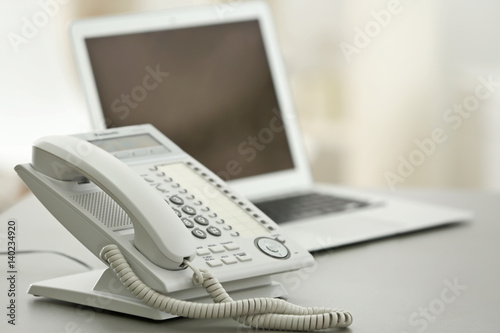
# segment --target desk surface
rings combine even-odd
[[[328,306],[348,309],[355,316],[352,328],[342,331],[355,333],[374,332],[412,333],[417,332],[500,332],[500,240],[500,195],[464,192],[418,192],[395,192],[401,196],[475,210],[476,216],[474,222],[454,225],[315,253],[317,264],[312,268],[277,278],[289,291],[289,301],[303,306]],[[2,277],[0,294],[2,312],[0,326],[1,332],[190,332],[246,332],[253,331],[231,320],[194,320],[181,318],[159,322],[151,321],[47,299],[34,297],[25,293],[31,283],[47,279],[87,271],[84,267],[64,257],[52,254],[18,254],[16,259],[18,272],[15,327],[7,323],[8,281]],[[33,196],[28,195],[24,200],[1,215],[0,252],[7,249],[6,231],[8,218],[17,218],[17,237],[18,250],[55,250],[64,252],[80,259],[96,268],[105,267],[57,222],[53,220]],[[2,275],[7,276],[7,256],[0,256]]]

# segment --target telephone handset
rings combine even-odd
[[[287,296],[284,287],[271,280],[271,275],[311,266],[315,261],[308,252],[280,233],[279,227],[247,200],[233,191],[218,177],[183,151],[151,125],[139,125],[69,136],[53,136],[39,139],[33,146],[33,163],[15,166],[16,171],[35,195],[56,218],[64,226],[93,253],[110,267],[106,269],[32,284],[29,293],[86,305],[90,295],[98,307],[153,319],[166,319],[177,316],[197,318],[232,318],[255,327],[281,329],[308,330],[350,326],[353,317],[346,311],[323,308],[302,308],[274,298]],[[123,290],[108,287],[122,282]],[[227,294],[225,288],[240,301],[236,301]],[[199,285],[205,288],[209,296],[205,295]],[[206,303],[211,299],[215,304]]]
[[[69,136],[50,136],[37,141],[33,144],[33,167],[37,170],[41,171],[55,179],[71,181],[82,176],[90,180],[110,196],[128,215],[132,222],[134,230],[134,244],[150,261],[163,268],[173,270],[183,268],[183,260],[187,258],[193,259],[195,254],[195,243],[183,226],[177,222],[178,218],[172,209],[135,173],[121,161],[102,149],[84,140]],[[58,161],[60,166],[55,168],[54,167]],[[44,163],[48,160],[52,162],[48,164]]]

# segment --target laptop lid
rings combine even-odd
[[[94,129],[100,129],[146,123],[151,123],[183,149],[225,180],[239,192],[255,200],[267,195],[274,195],[307,187],[311,184],[311,178],[283,65],[276,38],[270,12],[264,2],[244,2],[233,8],[223,11],[215,5],[85,19],[74,22],[71,32],[75,56]]]

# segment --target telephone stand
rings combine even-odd
[[[28,290],[29,294],[65,301],[82,305],[158,320],[170,319],[176,316],[155,309],[142,302],[125,288],[110,269],[107,268],[47,280],[32,284]],[[272,280],[270,276],[249,279],[231,282],[223,284],[229,295],[235,300],[260,297],[286,298],[287,294],[283,286]],[[169,297],[192,302],[209,303],[214,303],[203,288],[194,286],[191,289],[168,293]]]

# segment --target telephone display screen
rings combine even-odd
[[[120,151],[136,149],[141,148],[147,148],[151,147],[160,146],[161,144],[151,136],[147,134],[141,134],[143,135],[138,135],[123,137],[106,139],[91,141],[89,141],[93,144],[109,152],[116,152]]]
[[[108,128],[150,123],[184,150],[226,181],[294,168],[277,97],[258,20],[245,21],[93,38],[85,39],[101,105]]]

